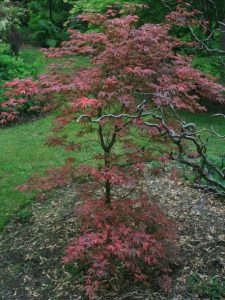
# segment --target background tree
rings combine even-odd
[[[40,2],[31,0],[32,1],[24,1],[20,4],[23,6],[25,15],[26,15],[25,22],[23,18],[21,29],[22,33],[24,37],[25,42],[30,43],[34,43],[37,45],[46,47],[47,46],[55,46],[61,42],[62,40],[66,39],[65,29],[64,31],[63,25],[66,21],[69,15],[70,5],[62,0],[58,0],[54,1],[46,0]]]

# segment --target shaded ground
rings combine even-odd
[[[71,299],[86,299],[79,289],[81,282],[79,275],[76,280],[69,271],[62,267],[60,259],[66,245],[76,230],[77,225],[73,213],[73,207],[77,201],[75,191],[77,187],[71,187],[67,189],[55,192],[47,202],[36,202],[31,207],[32,217],[21,215],[10,222],[6,227],[0,238],[0,299],[5,300],[17,299],[22,300],[38,299],[42,300]],[[180,235],[179,248],[183,264],[174,274],[174,286],[170,295],[166,295],[132,287],[122,287],[122,290],[106,293],[97,299],[106,300],[158,299],[200,299],[195,295],[189,293],[186,288],[186,281],[192,271],[204,275],[211,275],[225,276],[225,204],[212,196],[194,190],[180,182],[174,182],[165,177],[152,177],[146,180],[147,184],[146,188],[151,198],[168,212],[169,216],[176,221]]]

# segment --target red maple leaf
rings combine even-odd
[[[95,108],[100,106],[100,102],[98,100],[91,98],[86,97],[82,97],[78,99],[73,102],[73,103],[75,107],[84,108],[91,107],[95,107]]]

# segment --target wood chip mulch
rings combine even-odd
[[[23,224],[16,217],[6,226],[0,237],[0,300],[31,300],[35,299],[46,300],[73,300],[86,299],[81,290],[80,277],[77,281],[68,269],[62,266],[61,259],[66,245],[73,236],[77,229],[77,224],[73,212],[76,201],[76,186],[55,192],[46,202],[34,202],[29,209],[33,212],[29,222]],[[169,217],[174,220],[178,228],[179,240],[179,252],[183,264],[173,273],[173,289],[169,295],[158,292],[136,288],[132,285],[124,287],[116,291],[106,292],[96,299],[101,300],[133,300],[137,299],[144,300],[160,299],[183,300],[201,299],[197,296],[189,293],[186,287],[186,282],[191,273],[195,272],[203,276],[208,275],[217,275],[221,277],[225,276],[225,203],[211,195],[193,189],[183,182],[171,181],[168,176],[162,177],[153,176],[146,179],[145,188],[151,199],[164,209]]]

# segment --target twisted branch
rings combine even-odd
[[[171,128],[166,120],[164,108],[160,107],[147,111],[144,111],[145,100],[137,108],[136,114],[121,114],[117,115],[113,114],[107,114],[100,117],[101,118],[94,119],[87,115],[81,115],[77,121],[81,121],[83,118],[87,118],[90,122],[99,123],[106,119],[110,121],[111,120],[127,118],[131,120],[136,119],[142,119],[142,124],[151,128],[157,129],[159,136],[165,137],[171,141],[177,148],[177,150],[171,151],[170,155],[171,159],[179,162],[184,165],[190,166],[196,175],[194,186],[213,193],[219,196],[225,197],[225,154],[221,158],[221,164],[219,167],[216,163],[212,162],[207,154],[207,141],[203,141],[200,133],[207,131],[221,139],[225,139],[225,135],[218,134],[211,124],[211,129],[205,129],[197,130],[195,123],[187,123],[180,117],[175,109],[170,105],[170,109],[177,124],[176,128]],[[225,114],[215,114],[211,117],[221,117],[225,118]],[[195,156],[190,155],[190,150],[195,151]]]

